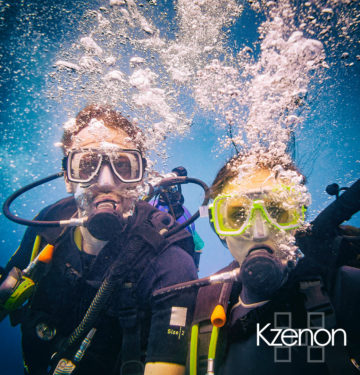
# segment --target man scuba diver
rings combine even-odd
[[[62,141],[64,153],[63,167],[67,191],[74,195],[45,208],[35,219],[45,221],[79,218],[85,225],[63,229],[30,227],[26,232],[19,248],[6,266],[5,275],[16,270],[25,270],[24,274],[32,276],[36,285],[28,303],[9,314],[13,325],[21,323],[23,352],[25,372],[32,375],[43,374],[119,374],[128,375],[153,374],[182,375],[185,370],[187,332],[191,311],[193,292],[158,298],[152,298],[152,292],[158,288],[197,278],[197,272],[193,259],[193,242],[189,232],[182,230],[167,237],[162,235],[176,226],[170,215],[159,211],[140,199],[146,162],[141,131],[109,106],[91,105],[81,111],[74,122],[66,125]],[[42,249],[52,247],[53,253],[45,262]],[[7,289],[0,287],[0,296]],[[31,258],[34,262],[26,268]]]
[[[314,329],[329,330],[335,328],[335,315],[351,307],[350,314],[343,314],[342,321],[348,319],[347,326],[358,332],[360,325],[353,312],[360,312],[359,294],[360,288],[359,271],[355,276],[342,268],[339,272],[340,284],[334,282],[335,274],[330,268],[326,274],[319,274],[319,268],[311,257],[304,256],[295,244],[295,231],[303,231],[306,207],[310,204],[310,197],[304,185],[304,179],[290,161],[278,160],[261,155],[243,155],[239,154],[227,163],[218,173],[211,188],[212,203],[209,207],[210,224],[236,261],[215,275],[196,281],[197,286],[203,280],[213,284],[200,287],[197,297],[192,330],[188,371],[189,375],[278,374],[355,374],[359,370],[357,359],[348,350],[347,331],[339,330],[335,346],[311,344],[309,333],[314,334]],[[306,340],[296,340],[300,329],[308,329]],[[354,340],[352,348],[359,348],[359,336]],[[227,278],[228,282],[218,283]]]

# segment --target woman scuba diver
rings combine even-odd
[[[209,207],[210,224],[222,242],[230,251],[235,260],[229,266],[208,278],[207,282],[229,279],[225,282],[202,286],[198,293],[193,321],[188,368],[189,375],[210,374],[222,375],[235,374],[327,374],[334,373],[351,374],[356,373],[357,362],[354,350],[349,354],[350,337],[349,332],[336,325],[335,317],[340,316],[342,311],[348,311],[346,306],[338,301],[352,301],[350,315],[343,314],[342,321],[349,315],[348,325],[358,333],[360,325],[352,312],[360,310],[360,302],[354,302],[360,290],[360,277],[356,272],[357,282],[344,291],[346,276],[352,273],[343,266],[336,275],[331,268],[324,272],[311,257],[304,256],[295,243],[295,232],[311,238],[311,232],[305,224],[305,211],[310,202],[310,196],[304,184],[304,178],[288,158],[275,159],[269,155],[239,154],[226,163],[218,173],[211,187],[212,203]],[[320,339],[321,333],[333,333],[336,326],[335,341],[324,345],[324,337]],[[352,348],[359,348],[359,335],[352,343]],[[319,340],[314,341],[314,334]],[[305,336],[300,335],[306,330]]]

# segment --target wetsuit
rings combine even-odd
[[[67,230],[59,236],[57,229],[43,230],[40,234],[43,239],[43,245],[47,242],[56,242],[55,251],[51,264],[38,281],[36,291],[32,298],[22,311],[15,313],[11,319],[21,321],[24,360],[29,374],[45,374],[52,354],[61,348],[61,344],[73,331],[82,319],[94,296],[105,276],[112,272],[116,283],[114,290],[94,325],[97,330],[90,346],[77,367],[76,374],[120,374],[119,370],[125,362],[135,360],[146,362],[165,362],[185,364],[186,356],[187,330],[191,317],[191,308],[194,296],[192,292],[152,299],[152,292],[159,288],[196,278],[197,274],[193,259],[190,254],[193,250],[192,240],[188,232],[182,231],[165,241],[161,236],[156,237],[151,217],[155,210],[146,203],[140,202],[136,207],[134,216],[121,236],[115,241],[108,243],[97,256],[90,255],[80,250],[74,240],[74,228]],[[29,227],[24,237],[19,249],[8,263],[7,270],[14,266],[24,269],[28,261],[37,231]],[[38,220],[52,220],[71,216],[76,209],[73,199],[65,199],[46,209],[38,216]],[[42,324],[57,333],[49,340],[40,338]],[[79,344],[63,355],[70,359],[79,348]],[[132,263],[132,255],[142,254]],[[114,264],[117,266],[110,271],[109,267]],[[131,269],[126,268],[126,264],[132,264]]]
[[[327,295],[319,278],[319,268],[304,258],[291,273],[288,280],[269,302],[246,313],[238,300],[242,286],[238,281],[227,286],[211,285],[200,289],[197,299],[194,323],[199,323],[198,356],[197,354],[198,368],[197,375],[202,375],[206,373],[211,328],[210,317],[213,310],[226,293],[227,322],[220,330],[215,357],[215,375],[221,375],[304,374],[308,375],[349,374],[357,374],[358,370],[351,363],[351,357],[360,355],[360,323],[358,318],[360,313],[360,303],[358,297],[360,293],[360,270],[349,267],[340,267],[330,299]],[[276,348],[270,345],[277,334],[269,330],[278,327],[291,328],[295,329],[308,328],[308,312],[324,313],[324,320],[319,320],[319,315],[311,316],[311,324],[331,330],[335,327],[343,327],[347,334],[347,347],[344,348],[342,335],[338,335],[335,348],[328,344],[325,348],[302,346],[284,347]],[[224,270],[238,268],[238,263],[234,262]],[[269,322],[270,326],[261,331]],[[279,344],[279,336],[274,343]],[[325,342],[323,338],[319,342]]]

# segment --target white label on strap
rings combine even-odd
[[[176,326],[185,327],[186,323],[187,309],[188,308],[182,307],[173,306],[172,308],[170,320],[170,326]]]
[[[200,206],[199,209],[200,217],[208,217],[208,206]]]

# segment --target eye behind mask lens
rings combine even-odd
[[[266,209],[270,217],[276,222],[281,225],[285,225],[294,222],[299,216],[299,215],[295,208],[291,210],[281,207],[281,205],[272,203],[266,206]]]
[[[249,211],[249,210],[244,207],[240,206],[241,207],[229,207],[227,210],[226,221],[228,225],[229,226],[234,229],[238,229],[246,222]]]
[[[141,174],[141,159],[139,155],[140,154],[128,152],[127,153],[119,154],[112,156],[113,167],[118,175],[121,176],[122,179],[127,180],[139,179]]]
[[[116,171],[122,178],[126,180],[131,180],[129,179],[133,178],[132,173],[132,168],[131,163],[128,156],[126,155],[117,155],[112,158],[113,165]]]
[[[82,156],[80,160],[79,167],[79,171],[78,173],[80,178],[85,180],[91,177],[95,172],[98,167],[99,164],[102,156],[98,155],[89,153]]]
[[[84,180],[88,180],[96,171],[101,161],[101,156],[95,153],[87,152],[81,152],[72,154],[70,166],[71,176],[75,179]]]

